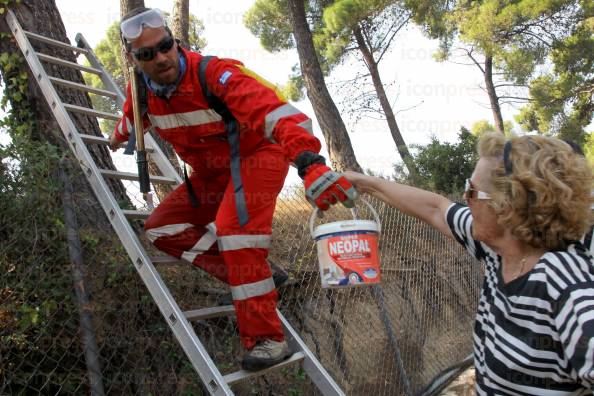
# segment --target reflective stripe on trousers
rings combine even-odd
[[[216,231],[216,227],[214,223],[211,223],[206,226],[207,231],[190,250],[183,253],[181,258],[189,262],[189,263],[193,263],[197,256],[202,254],[210,249],[213,244],[217,241]]]
[[[260,281],[231,287],[232,296],[234,301],[242,300],[246,300],[253,297],[263,296],[276,289],[272,277]]]
[[[260,248],[267,249],[270,247],[271,239],[271,235],[264,234],[258,235],[248,235],[237,235],[225,236],[219,237],[219,251],[225,251],[249,248]]]

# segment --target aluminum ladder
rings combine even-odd
[[[281,313],[277,310],[290,346],[295,352],[291,358],[277,365],[258,372],[237,371],[226,375],[222,375],[195,333],[190,321],[231,315],[235,314],[233,306],[213,307],[182,312],[154,266],[160,262],[178,262],[176,258],[152,259],[143,246],[128,221],[132,219],[147,219],[150,211],[122,210],[112,194],[105,180],[111,178],[138,181],[138,174],[100,169],[93,160],[86,145],[108,145],[108,138],[81,134],[68,113],[77,112],[100,118],[118,120],[121,116],[61,102],[54,85],[58,85],[112,98],[122,109],[125,97],[111,77],[102,66],[81,34],[77,34],[75,46],[23,30],[13,12],[8,9],[5,18],[50,108],[95,194],[127,252],[135,267],[176,338],[208,391],[213,395],[233,395],[230,385],[291,364],[300,363],[307,374],[323,395],[345,395],[343,392]],[[151,158],[164,176],[151,176],[151,183],[181,184],[182,180],[150,134],[145,134],[145,144]],[[48,76],[41,61],[99,75],[106,89],[99,89],[87,85]],[[35,51],[29,40],[34,40],[74,52],[76,56],[83,55],[87,58],[91,67],[82,65]]]

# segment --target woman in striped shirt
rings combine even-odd
[[[591,249],[592,205],[593,173],[585,158],[561,140],[542,136],[514,137],[507,141],[501,134],[487,134],[480,139],[478,151],[480,158],[464,192],[467,206],[453,203],[439,195],[412,187],[352,172],[344,174],[359,191],[370,193],[402,211],[426,222],[464,246],[472,255],[485,264],[486,271],[476,317],[473,340],[478,393],[482,395],[579,395],[592,394],[594,389],[594,259]]]

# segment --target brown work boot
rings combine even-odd
[[[260,342],[251,350],[245,355],[241,363],[242,369],[249,371],[254,371],[261,370],[279,363],[290,357],[293,353],[289,347],[286,341],[280,342],[268,339]]]

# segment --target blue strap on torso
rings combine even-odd
[[[211,93],[206,83],[206,68],[212,56],[205,56],[200,60],[199,71],[199,80],[203,94],[210,108],[217,112],[222,118],[224,122],[230,147],[230,169],[234,190],[236,209],[240,226],[244,226],[248,223],[249,218],[240,169],[240,143],[239,124],[225,104],[218,98]]]

